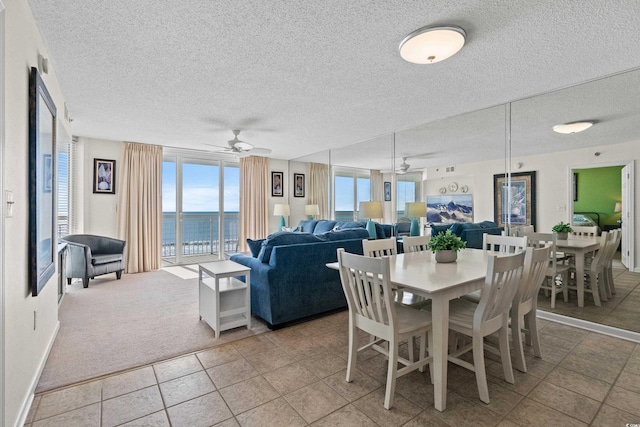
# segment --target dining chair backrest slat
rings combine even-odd
[[[488,255],[487,275],[483,286],[480,300],[474,316],[474,327],[482,328],[483,324],[488,323],[487,327],[492,329],[498,327],[497,323],[503,321],[506,317],[514,297],[518,291],[523,270],[525,253],[521,252],[516,254],[504,255]]]
[[[598,231],[598,227],[596,226],[572,226],[572,230],[571,234],[574,236],[581,237],[597,237]]]
[[[526,249],[527,243],[527,236],[522,237],[491,235],[485,233],[483,236],[483,251],[488,252],[507,254],[510,254],[522,252]]]
[[[387,239],[363,240],[363,253],[365,256],[378,258],[379,257],[397,255],[397,245],[395,236]]]
[[[404,252],[415,252],[428,251],[428,244],[430,240],[430,236],[413,236],[415,237],[408,236],[404,236],[403,239],[403,246]]]

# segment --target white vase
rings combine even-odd
[[[557,235],[557,240],[567,240],[568,238],[568,233],[566,232],[558,232]]]
[[[436,262],[443,263],[448,263],[455,262],[457,259],[457,251],[449,250],[443,250],[439,251],[436,251],[435,256]]]

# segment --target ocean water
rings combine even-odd
[[[218,212],[187,212],[182,214],[182,246],[184,255],[218,253],[219,247],[220,216]],[[162,235],[162,248],[163,256],[175,256],[176,234],[176,212],[163,212]],[[225,251],[237,251],[239,231],[239,212],[224,212],[224,225],[225,235],[223,240]]]

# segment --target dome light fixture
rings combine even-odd
[[[447,25],[449,26],[424,27],[417,30],[406,36],[399,46],[400,54],[403,59],[409,62],[417,64],[430,64],[442,61],[454,55],[465,45],[466,33],[461,27]]]
[[[564,134],[572,134],[581,132],[589,128],[594,124],[590,121],[583,121],[581,122],[576,122],[557,125],[553,126],[552,128],[554,132]]]

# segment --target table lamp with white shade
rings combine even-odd
[[[410,230],[410,236],[420,236],[420,229],[419,225],[418,218],[426,217],[427,212],[426,208],[426,204],[423,202],[411,202],[405,204],[405,215],[410,218],[412,218]]]
[[[280,224],[279,228],[282,229],[282,227],[286,227],[286,222],[284,217],[290,215],[290,206],[287,204],[275,204],[274,209],[274,216],[280,216]]]
[[[305,205],[305,210],[304,208],[305,215],[308,215],[308,220],[313,220],[315,216],[319,216],[319,206],[316,204],[312,204],[308,205]]]
[[[383,203],[380,201],[370,201],[368,202],[360,202],[359,207],[359,214],[360,218],[368,218],[366,228],[369,233],[370,238],[376,239],[376,233],[375,224],[372,220],[372,218],[383,218]]]

